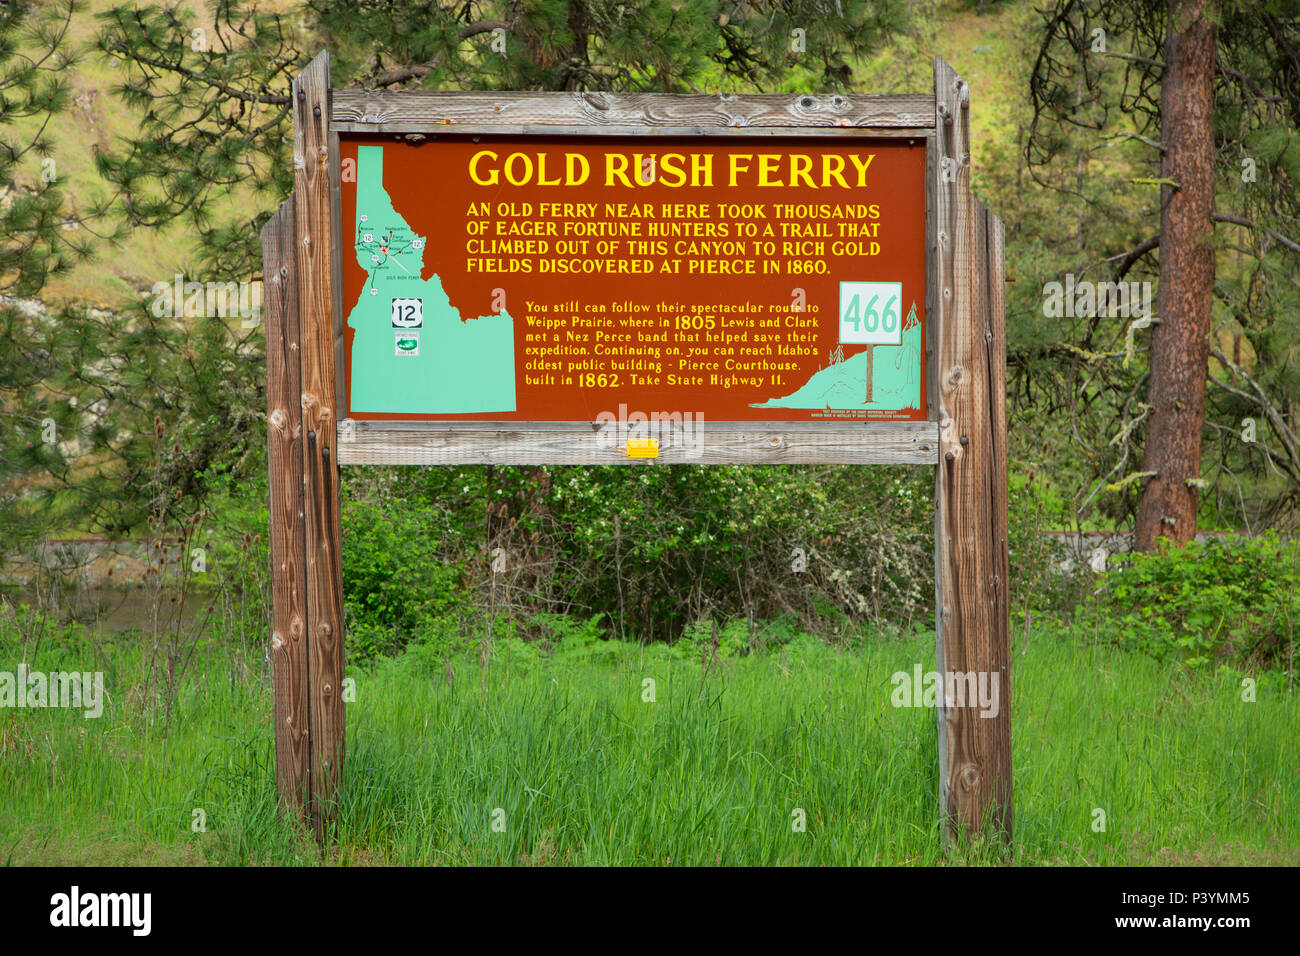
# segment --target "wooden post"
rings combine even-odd
[[[274,691],[274,722],[277,788],[283,806],[302,815],[308,809],[310,789],[310,737],[306,627],[305,540],[304,536],[300,345],[295,238],[294,200],[288,199],[262,230],[265,302],[268,423],[268,462],[272,604],[271,656]]]
[[[330,102],[328,54],[322,51],[293,83],[296,232],[299,312],[301,323],[301,407],[302,413],[308,657],[308,692],[310,717],[311,787],[310,814],[318,839],[324,840],[344,757],[344,713],[342,687],[344,661],[338,456],[335,438],[338,418],[335,339],[338,247],[332,212],[338,165],[329,130]]]
[[[866,378],[865,401],[867,404],[871,403],[873,396],[873,375],[874,345],[866,345]]]
[[[936,484],[936,644],[940,675],[971,675],[997,693],[997,714],[983,717],[978,706],[946,706],[941,693],[939,719],[940,799],[947,823],[946,839],[951,840],[959,828],[969,835],[990,829],[1009,843],[1012,831],[1005,395],[1005,352],[1002,227],[970,192],[969,87],[940,57],[935,60],[936,158],[932,173],[934,278],[937,360],[933,371],[939,428],[939,459]]]

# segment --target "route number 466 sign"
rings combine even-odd
[[[845,344],[900,345],[902,340],[902,323],[901,308],[902,282],[840,282],[839,291],[840,342]]]

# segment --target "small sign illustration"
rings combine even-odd
[[[391,301],[392,315],[392,328],[410,329],[422,327],[423,313],[422,298],[406,297],[393,297]]]
[[[419,331],[403,331],[394,333],[396,356],[419,356]]]

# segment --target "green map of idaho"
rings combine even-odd
[[[437,274],[421,279],[426,242],[395,209],[383,182],[383,147],[358,146],[355,253],[368,279],[346,322],[354,332],[351,354],[351,408],[354,412],[427,414],[440,413],[514,412],[516,408],[513,318],[507,313],[463,321],[450,303]]]

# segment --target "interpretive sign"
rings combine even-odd
[[[345,753],[344,646],[340,467],[369,465],[910,465],[934,468],[936,673],[984,674],[1001,701],[1010,701],[1003,228],[970,191],[969,87],[945,62],[936,59],[933,94],[697,94],[331,89],[328,56],[322,52],[293,84],[295,190],[263,231],[273,609],[271,638],[278,789],[285,804],[307,814],[322,841],[334,813]],[[939,803],[948,835],[992,827],[1008,842],[1012,832],[1010,707],[984,713],[938,701]]]
[[[678,412],[697,421],[926,420],[925,139],[884,139],[825,144],[796,139],[734,140],[440,136],[414,144],[395,137],[343,137],[340,144],[347,407],[351,420],[487,419],[538,422],[592,422],[618,408]]]

